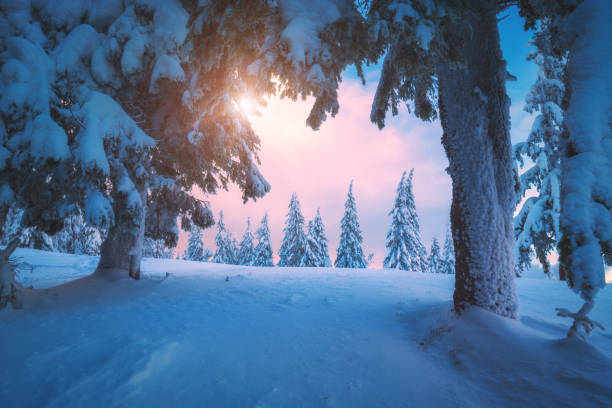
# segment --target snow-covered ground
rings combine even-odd
[[[554,307],[579,308],[580,300],[563,282],[524,278],[518,281],[522,321],[504,319],[478,309],[468,310],[460,320],[450,312],[453,276],[409,273],[401,271],[298,268],[255,268],[170,260],[144,260],[143,269],[150,278],[138,282],[130,279],[109,280],[85,276],[95,268],[96,258],[19,249],[16,254],[36,268],[20,273],[22,283],[43,289],[28,294],[22,309],[0,311],[0,407],[490,407],[612,407],[612,335],[596,331],[587,344],[563,339],[570,321],[555,316]],[[612,290],[608,287],[600,293],[592,317],[612,329]]]

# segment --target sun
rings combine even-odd
[[[254,103],[249,99],[249,98],[245,97],[240,100],[239,104],[241,108],[247,115],[252,113],[255,107]]]

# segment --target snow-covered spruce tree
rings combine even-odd
[[[223,221],[223,213],[221,210],[217,224],[218,229],[215,238],[216,249],[210,262],[228,264],[237,264],[237,247],[231,234],[227,229]]]
[[[148,196],[163,188],[162,195],[171,199],[156,203],[156,216],[147,218],[147,234],[156,239],[163,238],[171,246],[177,238],[176,224],[167,221],[181,215],[202,226],[208,226],[213,218],[205,205],[186,194],[195,184],[209,194],[231,181],[243,188],[245,198],[262,196],[270,188],[256,168],[258,141],[246,118],[235,105],[238,90],[244,91],[245,77],[237,77],[232,64],[243,66],[245,58],[253,62],[252,54],[223,42],[223,30],[201,32],[201,24],[207,24],[206,11],[193,2],[158,1],[152,2],[138,0],[108,4],[77,0],[66,6],[45,2],[34,5],[24,2],[3,6],[0,17],[2,21],[2,80],[4,92],[2,106],[2,144],[5,156],[22,157],[5,168],[11,182],[2,181],[7,197],[15,193],[46,203],[55,204],[42,209],[47,215],[27,216],[23,220],[49,232],[56,232],[64,218],[74,211],[74,202],[81,207],[88,222],[94,226],[108,228],[108,235],[103,245],[98,272],[119,271],[138,278]],[[32,194],[24,188],[13,189],[11,183],[19,186],[18,173],[34,186],[51,185]],[[217,44],[217,50],[211,48],[208,62],[198,51],[203,43]],[[29,153],[47,160],[44,166],[23,160]],[[19,207],[30,213],[29,204],[16,202]],[[226,58],[222,50],[234,53],[234,58]],[[235,37],[235,45],[243,40]],[[57,192],[60,198],[49,197]]]
[[[14,270],[8,262],[11,254],[19,245],[23,229],[27,228],[38,233],[55,233],[62,228],[64,218],[73,212],[73,193],[75,189],[74,167],[65,163],[72,156],[68,144],[68,136],[54,120],[61,101],[56,98],[52,84],[55,74],[54,60],[42,47],[55,47],[54,43],[47,40],[38,22],[30,17],[30,2],[4,2],[0,8],[0,85],[2,91],[0,95],[0,218],[4,229],[6,216],[11,209],[20,211],[19,225],[15,230],[2,234],[6,241],[6,246],[0,257],[0,309],[9,303],[17,301],[21,287],[15,280]]]
[[[143,250],[142,255],[143,257],[159,259],[172,259],[173,255],[173,248],[166,248],[166,244],[164,240],[160,239],[154,239],[146,235],[143,242]]]
[[[314,224],[312,220],[308,224],[305,239],[305,247],[304,254],[299,266],[310,267],[314,267],[321,266],[321,251],[314,233]]]
[[[523,156],[528,157],[534,164],[520,176],[520,196],[524,198],[526,191],[534,187],[537,191],[537,195],[527,199],[514,221],[515,251],[518,275],[531,266],[534,254],[542,266],[545,274],[551,278],[552,272],[547,256],[556,248],[559,235],[560,191],[561,172],[560,159],[560,141],[563,130],[563,115],[561,107],[565,91],[564,80],[565,56],[558,56],[553,49],[550,21],[545,19],[540,24],[532,42],[537,50],[527,57],[539,66],[538,76],[528,95],[525,110],[530,113],[539,112],[526,141],[514,145],[515,157],[520,166],[524,166]]]
[[[337,256],[333,265],[338,268],[366,268],[367,264],[362,247],[362,237],[357,212],[356,205],[352,190],[353,188],[353,181],[350,182],[347,199],[345,203],[345,211],[341,223],[341,232],[339,246],[337,250]]]
[[[267,211],[261,221],[260,225],[256,231],[257,244],[254,251],[254,259],[253,266],[274,266],[273,257],[273,253],[270,240],[270,232],[268,224],[268,216]]]
[[[73,254],[82,254],[94,256],[100,254],[100,247],[102,240],[100,232],[96,229],[87,225],[80,212],[76,214],[68,217],[64,221],[64,228],[52,237],[53,245],[55,251]]]
[[[238,59],[225,60],[225,65],[216,63],[226,57],[224,51],[238,47],[227,47],[220,31],[202,32],[202,25],[210,23],[199,14],[203,11],[193,2],[180,3],[167,1],[152,6],[146,2],[136,4],[132,12],[129,8],[123,17],[136,28],[132,33],[114,32],[116,42],[124,45],[120,68],[116,66],[135,91],[123,94],[122,105],[130,107],[130,115],[137,118],[156,143],[151,149],[151,161],[154,177],[149,180],[149,192],[161,191],[155,200],[149,199],[149,203],[155,206],[153,216],[146,219],[146,233],[154,238],[162,238],[171,246],[177,240],[176,215],[182,215],[181,226],[190,227],[190,221],[201,227],[212,225],[212,217],[205,204],[186,194],[195,185],[206,193],[214,193],[218,187],[226,188],[228,182],[234,181],[242,188],[244,199],[259,197],[270,189],[256,167],[259,140],[252,130],[245,115],[238,110],[234,102],[238,97],[237,92],[245,82],[235,76],[231,64],[242,64]],[[141,45],[156,52],[152,57],[148,51],[143,54]],[[208,55],[202,55],[200,51],[204,43],[208,48]]]
[[[309,233],[313,236],[318,247],[319,253],[318,255],[319,259],[317,266],[322,267],[330,267],[332,266],[328,248],[328,241],[326,237],[324,224],[322,218],[320,214],[320,208],[317,208],[316,214],[312,222],[312,231],[309,226]]]
[[[20,247],[30,248],[37,249],[45,251],[54,252],[55,251],[53,239],[46,233],[41,231],[34,227],[24,228],[21,238],[21,242]]]
[[[387,250],[387,254],[383,262],[384,268],[394,268],[417,272],[427,272],[427,255],[425,247],[422,243],[420,235],[420,228],[412,188],[413,170],[411,170],[410,175],[406,178],[406,172],[403,172],[397,191],[393,209],[388,213],[392,218],[391,226],[387,236],[386,246]]]
[[[239,246],[238,250],[237,259],[237,263],[240,265],[244,265],[249,266],[254,264],[255,260],[255,251],[253,239],[253,235],[251,232],[250,218],[247,218],[247,225],[246,229]]]
[[[214,253],[213,252],[211,248],[205,247],[207,248],[204,248],[202,259],[203,262],[209,262],[213,256]]]
[[[440,252],[440,248],[437,239],[434,237],[432,240],[430,251],[428,258],[428,269],[430,273],[443,273],[445,272],[444,268],[444,264],[441,257]]]
[[[509,127],[509,101],[505,89],[505,82],[509,77],[501,51],[496,14],[510,3],[484,0],[435,4],[429,1],[413,0],[406,3],[390,0],[371,3],[368,15],[372,43],[385,58],[371,113],[372,121],[383,127],[387,110],[397,114],[399,101],[410,102],[409,107],[417,117],[430,121],[439,114],[443,130],[442,142],[449,161],[448,171],[452,180],[451,224],[456,251],[454,305],[458,313],[470,305],[476,305],[503,316],[518,318],[518,306],[514,279],[513,232],[512,219],[518,182],[512,157]]]
[[[443,273],[450,274],[455,274],[455,261],[454,244],[451,231],[450,230],[450,225],[447,229],[443,250],[442,264],[443,268]]]
[[[5,212],[4,216],[4,220],[2,221],[2,225],[0,241],[0,245],[5,246],[15,237],[19,237],[22,233],[21,223],[22,211],[12,207]]]
[[[204,261],[203,230],[199,227],[193,224],[189,233],[188,241],[188,245],[183,255],[183,259],[193,261]]]
[[[306,249],[306,238],[304,228],[304,218],[301,213],[300,204],[296,193],[294,192],[291,197],[289,205],[289,211],[286,217],[283,240],[279,252],[279,258],[278,266],[302,266],[303,261]]]
[[[602,326],[588,318],[588,313],[593,309],[597,292],[605,286],[605,274],[604,261],[610,261],[612,247],[612,168],[609,163],[612,152],[612,125],[610,113],[612,109],[612,56],[607,38],[612,37],[612,11],[608,2],[601,0],[567,1],[558,3],[534,2],[531,8],[522,10],[531,25],[535,25],[536,19],[552,19],[552,23],[558,34],[553,37],[558,55],[568,53],[566,73],[566,93],[563,106],[565,131],[562,136],[561,162],[560,223],[560,266],[567,272],[567,284],[586,301],[578,312],[572,313],[565,309],[559,309],[559,315],[573,318],[574,322],[568,335],[584,338],[596,327]]]
[[[231,250],[230,253],[232,257],[229,263],[229,264],[236,265],[240,265],[238,258],[239,251],[240,247],[238,241],[228,229],[228,237],[229,245]]]
[[[122,47],[134,33],[146,34],[138,29],[144,24],[144,20],[136,21],[146,14],[143,6],[122,4],[104,5],[80,2],[69,7],[46,2],[35,6],[23,2],[20,10],[2,10],[10,23],[8,30],[14,51],[5,54],[9,60],[19,62],[28,71],[45,70],[35,81],[24,76],[17,78],[6,76],[11,88],[23,88],[23,77],[30,85],[45,92],[34,96],[39,99],[33,113],[41,113],[33,121],[24,123],[24,129],[30,128],[29,132],[21,133],[19,129],[9,129],[9,146],[17,155],[27,147],[31,140],[47,137],[52,142],[45,145],[54,154],[63,152],[54,178],[49,178],[55,187],[64,188],[63,198],[68,205],[61,206],[62,219],[75,211],[75,204],[83,209],[86,220],[94,226],[108,228],[107,241],[113,241],[118,234],[123,237],[122,242],[109,248],[103,245],[99,269],[117,270],[120,265],[127,271],[138,264],[142,245],[141,239],[134,252],[132,225],[144,225],[138,220],[144,216],[144,194],[147,175],[151,174],[149,165],[150,149],[155,143],[123,108],[118,88],[127,95],[134,90],[134,86],[121,78],[106,61],[107,57],[118,63],[139,62],[140,56],[136,50]],[[12,106],[12,115],[31,110],[32,105],[18,102]],[[104,74],[115,81],[116,88],[106,86],[97,74]],[[14,47],[28,47],[31,52],[27,58]],[[117,41],[115,28],[123,26],[123,38]],[[111,43],[114,48],[105,55],[103,47]],[[34,28],[36,36],[30,35],[31,29],[23,29],[28,25]],[[130,231],[119,227],[130,223]],[[130,26],[130,16],[135,24]],[[33,224],[41,224],[38,218]],[[157,50],[164,52],[162,45]]]

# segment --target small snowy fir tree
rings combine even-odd
[[[240,247],[238,241],[229,230],[227,232],[230,251],[229,250],[230,260],[228,263],[234,265],[240,265],[238,257]]]
[[[444,273],[444,264],[441,258],[440,253],[440,248],[437,239],[434,237],[431,244],[430,253],[428,257],[428,262],[429,272],[434,273]]]
[[[160,239],[155,239],[146,235],[143,242],[143,257],[159,259],[172,259],[173,251],[171,248],[166,248],[166,244],[164,240]]]
[[[223,213],[221,210],[217,224],[218,229],[215,238],[216,250],[212,258],[212,262],[216,263],[231,264],[235,264],[235,253],[233,248],[231,236],[227,230],[223,221]]]
[[[13,207],[8,209],[5,215],[2,230],[2,235],[0,241],[0,245],[4,246],[8,245],[11,240],[16,237],[21,237],[23,232],[21,226],[21,218],[23,212]]]
[[[284,237],[279,252],[280,261],[277,266],[301,266],[304,256],[306,248],[306,238],[304,230],[304,218],[301,213],[300,204],[296,193],[294,192],[291,197],[289,207],[289,211],[286,218],[284,230]]]
[[[326,237],[325,230],[322,218],[320,214],[320,210],[318,207],[316,214],[312,222],[313,224],[311,234],[314,238],[317,244],[319,252],[319,261],[316,266],[325,267],[330,267],[332,266],[328,248],[328,241]]]
[[[375,256],[374,253],[370,253],[367,257],[366,260],[368,267],[372,264],[374,257]]]
[[[100,232],[95,228],[85,225],[85,220],[80,212],[69,217],[64,220],[64,228],[52,237],[53,244],[55,251],[60,252],[74,254],[99,255],[101,242],[102,241]]]
[[[450,274],[455,274],[455,262],[454,245],[452,235],[450,230],[450,226],[448,226],[444,244],[442,261],[443,267],[443,273]]]
[[[188,245],[183,255],[183,259],[193,261],[205,261],[203,239],[203,229],[195,225],[191,225],[189,235],[188,241]]]
[[[23,247],[42,250],[51,252],[55,252],[54,244],[52,239],[49,235],[42,231],[41,231],[34,227],[30,227],[23,230],[23,234],[21,236],[21,242],[20,246]]]
[[[262,219],[259,227],[256,232],[257,244],[254,251],[255,252],[253,266],[274,266],[273,257],[273,253],[270,240],[270,232],[268,224],[268,216],[267,211]]]
[[[413,196],[412,187],[413,169],[407,179],[406,172],[403,173],[398,187],[393,209],[388,213],[392,218],[391,226],[387,236],[386,249],[387,247],[387,254],[383,262],[384,268],[393,268],[416,272],[427,272],[427,267],[426,250],[421,241],[419,223]]]
[[[205,262],[209,262],[211,259],[213,255],[213,252],[211,248],[204,248],[203,252],[202,261]]]
[[[337,250],[337,256],[335,260],[334,266],[340,268],[366,268],[367,264],[362,247],[362,236],[358,218],[355,200],[353,194],[353,181],[351,181],[346,202],[344,215],[341,221],[341,233],[339,246]]]
[[[314,225],[313,220],[309,221],[306,236],[306,242],[304,254],[299,266],[312,267],[321,266],[322,261],[321,258],[321,252],[316,238],[314,234]]]
[[[521,167],[525,165],[523,157],[528,157],[534,163],[520,177],[520,197],[524,197],[528,190],[533,188],[537,189],[537,195],[528,198],[523,204],[519,213],[514,219],[515,251],[517,273],[518,277],[525,270],[531,267],[534,254],[542,266],[544,272],[548,277],[552,277],[552,270],[547,257],[556,247],[559,234],[561,163],[560,162],[560,142],[563,130],[563,113],[561,107],[565,91],[564,81],[565,57],[560,57],[553,51],[552,36],[549,20],[543,20],[531,43],[536,46],[536,51],[529,55],[528,59],[533,60],[539,67],[538,76],[528,95],[525,110],[530,113],[539,112],[526,141],[514,145],[515,158]]]
[[[254,246],[253,239],[253,235],[251,231],[250,217],[247,220],[247,226],[239,247],[238,251],[237,260],[238,264],[243,265],[249,266],[254,264],[255,258]]]

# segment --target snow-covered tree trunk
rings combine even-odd
[[[141,278],[140,267],[142,257],[144,242],[146,208],[142,206],[135,224],[133,223],[125,224],[118,220],[109,230],[106,238],[101,246],[100,259],[95,273],[112,276],[128,276],[138,280]],[[146,196],[147,192],[145,188],[139,188],[139,193],[142,203],[146,203]]]
[[[6,307],[9,302],[14,303],[17,298],[17,292],[19,285],[15,279],[15,272],[13,267],[9,262],[10,255],[12,254],[19,245],[20,241],[19,238],[13,238],[7,245],[5,249],[0,250],[0,309]]]
[[[440,116],[444,132],[442,140],[449,162],[449,171],[453,182],[451,216],[456,259],[456,278],[454,300],[456,310],[460,311],[469,305],[475,305],[503,316],[518,318],[518,307],[514,278],[513,233],[513,214],[516,190],[509,129],[509,99],[506,94],[505,83],[507,77],[506,64],[502,56],[496,16],[495,2],[481,1],[472,6],[474,14],[446,27],[446,34],[455,38],[462,48],[456,52],[464,57],[463,64],[441,63],[438,67]]]

